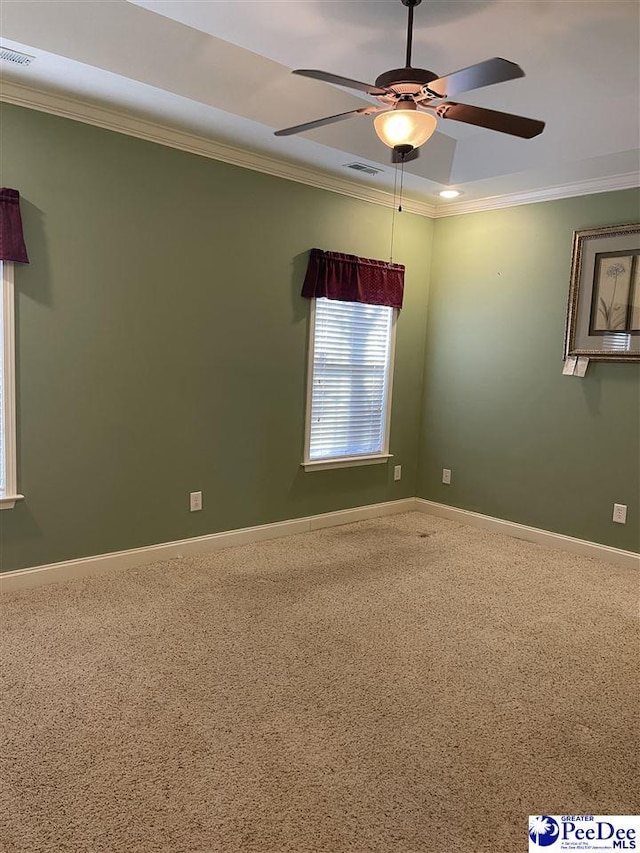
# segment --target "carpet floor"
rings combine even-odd
[[[637,814],[640,806],[635,743],[638,706],[638,573],[417,513],[409,513],[5,595],[2,604],[2,743],[0,749],[0,848],[3,853],[463,853],[515,853],[526,849],[529,814]]]

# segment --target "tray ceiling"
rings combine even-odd
[[[36,60],[25,68],[1,62],[2,82],[75,97],[246,150],[387,191],[393,188],[394,173],[389,150],[376,138],[370,117],[359,117],[296,137],[274,138],[273,130],[373,103],[369,96],[292,75],[292,67],[316,68],[371,82],[383,71],[404,65],[406,10],[398,0],[305,0],[299,3],[288,0],[193,0],[97,0],[81,3],[52,0],[2,0],[1,44],[32,54]],[[520,63],[527,77],[462,95],[459,101],[542,119],[548,124],[540,138],[523,140],[452,122],[441,122],[436,135],[423,147],[420,159],[406,166],[405,186],[408,198],[445,206],[436,193],[452,185],[469,201],[631,175],[638,167],[640,81],[639,10],[636,0],[456,0],[424,0],[415,13],[413,64],[443,74],[497,55]],[[373,176],[345,168],[355,161],[382,170]]]

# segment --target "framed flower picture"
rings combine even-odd
[[[640,224],[630,224],[574,231],[571,277],[565,339],[565,359],[574,356],[585,356],[592,360],[615,361],[640,361]]]

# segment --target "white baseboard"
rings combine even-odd
[[[399,500],[326,513],[308,517],[235,530],[105,554],[12,571],[0,575],[0,592],[10,592],[21,589],[93,575],[106,571],[130,568],[189,555],[207,553],[225,548],[257,542],[398,513],[413,511],[417,508],[414,498]]]
[[[418,511],[452,520],[512,537],[529,541],[572,553],[595,558],[622,567],[640,569],[640,554],[536,528],[419,498],[415,498],[415,504]]]
[[[580,555],[591,557],[625,568],[640,568],[639,554],[481,514],[419,498],[408,498],[400,500],[354,508],[170,542],[7,572],[0,575],[0,592],[8,592],[98,574],[102,572],[130,568],[189,555],[207,553],[225,548],[257,542],[403,512],[418,511]]]

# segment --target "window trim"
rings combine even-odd
[[[16,502],[24,497],[17,490],[16,406],[15,381],[15,311],[14,288],[14,263],[10,261],[0,261],[1,274],[2,322],[3,320],[2,339],[3,350],[0,366],[2,373],[2,393],[3,405],[2,409],[3,421],[0,426],[3,432],[4,459],[0,463],[4,465],[5,483],[4,492],[0,492],[0,510],[13,508]]]
[[[305,414],[304,454],[301,466],[306,471],[324,470],[386,463],[394,455],[389,453],[393,382],[394,374],[396,339],[396,325],[399,313],[398,309],[391,307],[392,312],[390,336],[387,393],[384,429],[384,439],[382,451],[376,454],[366,454],[358,456],[345,456],[314,460],[309,459],[311,432],[311,410],[313,386],[313,379],[316,315],[316,298],[311,298],[310,302],[309,325],[309,338],[307,358],[307,380]]]

